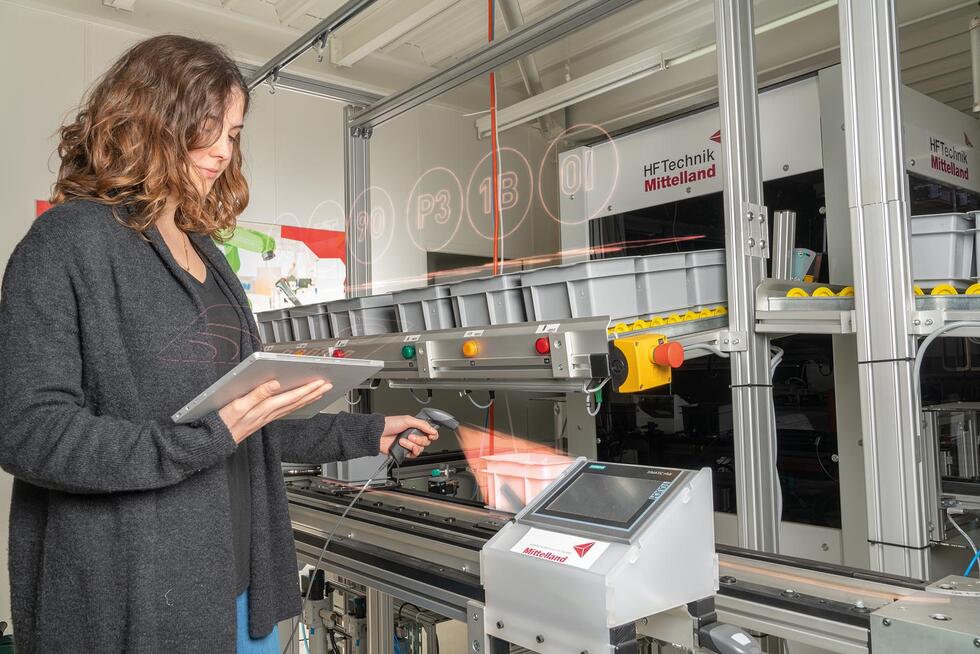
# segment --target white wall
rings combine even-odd
[[[140,39],[141,35],[0,1],[0,76],[4,81],[4,102],[0,104],[0,211],[4,221],[0,230],[0,270],[34,218],[34,201],[49,198],[57,167],[55,131],[79,102],[86,88],[127,46]],[[255,92],[243,139],[252,199],[243,220],[342,229],[342,215],[328,209],[331,200],[343,205],[342,105],[281,89],[273,96],[264,89]],[[12,478],[0,471],[0,620],[10,621],[9,591],[7,570],[8,512]]]

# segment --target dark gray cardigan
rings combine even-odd
[[[106,206],[75,200],[51,209],[36,221],[10,257],[0,295],[0,465],[15,476],[10,519],[9,561],[13,618],[18,654],[76,651],[101,653],[232,653],[235,649],[234,579],[228,489],[224,461],[237,447],[216,411],[191,426],[175,426],[168,417],[214,381],[216,366],[195,333],[208,328],[206,312],[156,229],[148,231],[149,242],[115,220]],[[250,634],[260,636],[300,611],[296,558],[279,462],[321,462],[377,454],[383,425],[381,415],[323,414],[309,421],[273,423],[246,440],[251,468],[252,514]],[[218,274],[218,281],[246,308],[248,303],[239,281],[209,237],[191,236]],[[239,310],[254,335],[257,331],[251,313]]]

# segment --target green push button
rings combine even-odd
[[[401,351],[403,358],[407,360],[415,357],[416,351],[415,346],[411,345],[404,345]]]

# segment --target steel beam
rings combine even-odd
[[[914,341],[910,336],[910,314],[914,310],[909,245],[908,183],[904,163],[900,98],[901,85],[894,0],[843,0],[839,3],[848,195],[851,220],[857,339],[871,567],[876,570],[928,579],[929,555],[921,443],[917,443],[920,402],[913,376]]]
[[[276,88],[284,88],[294,91],[323,98],[365,107],[378,100],[381,96],[341,85],[303,76],[280,72],[277,77]],[[239,63],[238,67],[247,79],[254,77],[260,68],[247,64]]]
[[[351,105],[345,108],[345,142],[344,154],[346,177],[345,184],[347,297],[370,296],[372,260],[371,237],[370,156],[370,130],[346,126],[355,110]]]
[[[356,127],[373,128],[473,79],[527,55],[577,30],[590,25],[639,0],[579,0],[574,3],[532,24],[528,24],[485,46],[453,65],[403,91],[395,93],[374,104],[354,119],[352,125]]]
[[[306,51],[325,38],[327,34],[336,29],[377,0],[349,0],[342,5],[261,67],[247,82],[249,90],[253,89],[266,79],[274,75],[278,75],[280,70],[299,57]]]
[[[769,367],[769,337],[755,332],[755,289],[766,277],[766,258],[768,254],[767,216],[762,201],[761,155],[753,24],[751,0],[715,0],[715,18],[717,35],[722,151],[720,166],[723,173],[730,328],[736,347],[741,339],[745,348],[731,352],[731,365],[739,546],[770,552],[778,552],[777,477],[775,467],[776,438],[772,417],[773,408]]]
[[[393,654],[394,603],[392,596],[376,589],[369,587],[367,591],[368,654]]]

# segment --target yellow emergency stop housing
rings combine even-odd
[[[647,390],[669,384],[672,378],[672,368],[668,365],[659,365],[654,362],[654,350],[668,341],[666,336],[655,334],[645,334],[612,340],[611,357],[612,382],[616,391],[622,393],[631,393]]]

